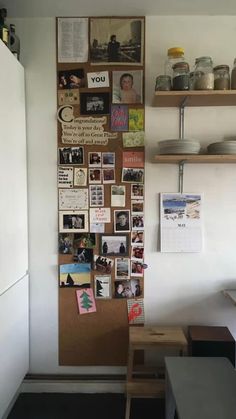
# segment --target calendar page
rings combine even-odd
[[[189,193],[184,194],[178,193],[162,193],[160,196],[160,223],[161,227],[160,231],[161,247],[161,252],[200,252],[202,249],[202,195]]]

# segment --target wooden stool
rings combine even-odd
[[[126,403],[126,412],[125,419],[129,419],[130,413],[131,401],[132,397],[155,397],[164,398],[165,392],[165,379],[138,379],[133,377],[134,373],[134,352],[137,350],[143,350],[161,347],[170,347],[178,349],[180,355],[187,352],[187,341],[183,332],[182,328],[178,327],[130,327],[129,332],[129,344],[128,359],[127,372],[126,395],[127,396]]]

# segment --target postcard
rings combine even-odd
[[[109,275],[95,275],[94,280],[95,294],[95,298],[99,298],[104,299],[111,298],[111,276]]]
[[[128,132],[122,133],[123,145],[124,148],[129,147],[143,147],[144,145],[144,131],[135,131],[133,132]]]
[[[111,221],[111,210],[110,208],[106,208],[102,207],[104,208],[90,208],[90,224],[93,223],[110,223]]]
[[[59,106],[66,105],[79,105],[80,101],[79,93],[79,89],[75,89],[75,88],[73,89],[64,89],[66,90],[59,89],[58,92],[58,102]]]
[[[59,210],[71,210],[84,209],[88,209],[88,189],[59,189]]]
[[[102,179],[104,184],[116,183],[115,182],[115,172],[114,168],[109,168],[105,169],[102,169]]]
[[[131,18],[106,17],[100,18],[90,18],[90,58],[92,64],[108,65],[112,65],[116,64],[129,66],[136,65],[142,65],[143,61],[144,47],[144,28],[145,22],[144,18],[137,17]]]
[[[129,241],[128,234],[101,234],[100,237],[100,255],[105,256],[127,256],[129,252]]]
[[[88,232],[88,211],[59,211],[59,231],[67,233],[68,232],[72,233],[73,232]]]
[[[85,289],[87,288],[83,289],[76,290],[77,301],[80,315],[81,314],[87,314],[89,313],[96,312],[96,306],[93,291],[91,288]]]
[[[127,131],[128,129],[129,118],[128,117],[128,106],[126,105],[111,105],[111,131]]]
[[[140,282],[140,279],[132,279],[130,280],[123,280],[115,281],[115,287],[114,298],[129,298],[140,297],[142,294],[142,290]]]
[[[105,115],[110,113],[109,107],[110,107],[109,97],[109,93],[104,93],[94,92],[92,93],[80,93],[80,111],[81,115]]]
[[[105,224],[103,223],[90,223],[90,232],[93,233],[104,233],[105,229]]]
[[[122,182],[130,182],[143,183],[144,181],[144,169],[140,168],[127,168],[123,167],[122,170]]]
[[[87,73],[88,88],[96,88],[105,87],[109,87],[109,72],[107,71],[103,71],[101,72],[91,72]]]
[[[75,251],[73,258],[75,262],[82,263],[92,263],[93,261],[93,249],[81,248],[77,248]]]
[[[145,320],[144,313],[144,300],[142,299],[132,299],[134,300],[129,299],[128,301],[127,299],[128,317],[129,324],[144,324]]]
[[[129,131],[143,131],[144,129],[144,109],[140,108],[129,108]]]
[[[134,168],[144,168],[144,159],[145,159],[144,155],[144,151],[124,151],[123,154],[123,167]]]
[[[58,62],[61,63],[84,62],[88,62],[88,18],[70,18],[58,18]]]
[[[113,80],[112,89],[112,103],[135,104],[143,104],[143,70],[129,70],[127,71],[112,71],[112,82]]]
[[[58,187],[61,188],[73,188],[73,167],[63,167],[59,166],[58,169]]]
[[[91,264],[87,263],[88,264],[71,263],[73,264],[64,264],[59,266],[59,270],[60,284],[61,287],[75,287],[86,288],[90,287],[91,279]]]
[[[74,186],[86,186],[87,184],[87,168],[81,168],[75,167],[74,170]]]
[[[126,187],[122,185],[112,185],[111,188],[111,207],[125,207]]]

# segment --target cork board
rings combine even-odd
[[[74,184],[74,173],[71,189],[88,189],[88,209],[84,211],[88,216],[88,224],[86,232],[90,233],[91,185],[102,185],[104,191],[102,208],[110,209],[110,222],[105,223],[104,233],[95,233],[95,242],[92,249],[91,272],[91,287],[94,291],[94,279],[96,275],[105,274],[95,269],[95,256],[101,255],[103,234],[117,235],[121,234],[127,237],[125,258],[129,259],[130,265],[133,249],[131,245],[132,239],[132,185],[137,182],[124,182],[123,162],[124,158],[124,152],[144,152],[144,146],[130,147],[124,147],[123,132],[130,132],[129,127],[122,131],[114,131],[111,127],[111,108],[114,103],[114,77],[124,73],[141,74],[142,96],[140,103],[126,104],[128,112],[130,108],[139,109],[143,111],[143,126],[144,124],[144,42],[145,18],[121,17],[123,18],[88,18],[88,26],[89,54],[86,62],[59,62],[59,57],[57,61],[58,149],[58,166],[73,169],[81,168],[87,170],[87,179],[85,185],[80,187]],[[117,281],[116,274],[116,255],[109,255],[107,260],[112,260],[113,266],[109,273],[111,277],[111,299],[96,299],[96,312],[80,315],[76,297],[76,286],[68,287],[62,281],[59,273],[59,364],[76,366],[89,365],[103,365],[112,366],[127,365],[128,333],[129,324],[126,298],[119,299],[114,298]],[[113,19],[132,23],[136,19],[142,23],[142,58],[141,63],[91,63],[92,56],[91,49],[92,42],[91,37],[92,23],[98,19],[105,19],[113,23]],[[103,157],[103,153],[114,153],[116,163],[111,167],[107,167],[108,171],[112,169],[114,180],[106,184],[102,165],[97,169],[101,171],[98,183],[90,183],[94,168],[90,166],[91,154],[99,154]],[[104,118],[102,127],[109,136],[103,140],[98,136],[93,138],[98,139],[97,144],[92,144],[92,128],[88,128],[89,136],[85,138],[85,134],[80,136],[81,143],[73,143],[73,123],[77,119],[81,122],[81,126],[86,126],[89,117],[91,117],[97,126],[94,130],[100,132],[99,126],[95,122],[93,118]],[[82,75],[83,80],[78,89],[71,89],[67,94],[74,95],[72,106],[60,85],[61,78],[63,74],[69,75],[76,71],[78,76]],[[78,167],[71,162],[67,164],[62,159],[62,151],[73,148],[82,148],[83,158]],[[130,230],[126,233],[115,231],[117,212],[124,210],[130,212]],[[125,185],[125,206],[111,206],[111,191],[112,185]],[[88,74],[108,72],[109,87],[88,87],[89,81]],[[78,250],[73,243],[73,250],[69,253],[64,254],[59,251],[58,260],[59,272],[61,266],[75,263],[75,254]],[[105,104],[102,112],[88,108],[89,99],[95,95],[101,96]],[[73,115],[73,121],[68,118],[64,125],[63,105],[68,105],[69,110]],[[144,281],[143,273],[138,279],[141,291],[140,296],[143,299]],[[65,230],[61,229],[61,220],[62,214],[61,207],[59,207],[59,236],[63,234]],[[72,237],[75,244],[75,233],[70,229],[66,231]],[[61,18],[65,24],[68,18]],[[58,22],[57,18],[57,41],[58,39]],[[71,120],[71,128],[67,130],[65,126],[69,127]],[[137,280],[134,276],[128,279]],[[56,57],[60,56],[59,50]]]

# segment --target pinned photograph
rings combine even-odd
[[[143,267],[143,263],[138,261],[133,261],[132,259],[131,264],[131,276],[139,277],[143,277],[143,273],[144,271]]]
[[[108,299],[112,297],[111,292],[111,276],[109,275],[95,275],[94,280],[95,294],[95,298]]]
[[[130,277],[130,259],[128,258],[116,258],[115,261],[115,278],[118,279],[129,279]]]
[[[144,132],[142,131],[134,131],[136,132],[131,132],[123,133],[122,136],[123,142],[123,146],[124,148],[129,147],[143,147],[144,145]]]
[[[109,114],[109,93],[99,93],[96,92],[92,93],[80,93],[80,111],[81,115],[88,115],[99,114],[103,115]]]
[[[128,232],[131,230],[130,227],[130,210],[115,210],[114,213],[114,231],[117,232],[124,231]]]
[[[144,209],[144,201],[142,200],[132,200],[131,203],[131,210],[133,215],[137,215],[138,214],[143,213]]]
[[[62,148],[59,148],[59,164],[61,165],[65,164],[65,165],[69,164],[74,165],[83,165],[84,163],[84,148],[82,147],[66,147]]]
[[[89,169],[89,183],[92,184],[101,183],[102,178],[100,177],[102,177],[102,173],[101,169]]]
[[[90,167],[101,167],[101,152],[89,152],[88,155],[88,162]]]
[[[111,273],[114,262],[113,259],[107,258],[109,257],[104,257],[96,255],[94,255],[94,262],[93,269],[98,272],[104,274],[104,273],[109,274]]]
[[[59,189],[59,200],[58,198],[59,206],[59,210],[73,210],[84,209],[88,209],[88,189]]]
[[[76,290],[76,294],[79,311],[80,314],[86,314],[94,312],[96,312],[96,306],[94,298],[93,290],[90,288],[86,289],[84,289]]]
[[[84,71],[84,70],[80,68],[81,69],[75,69],[59,71],[58,74],[58,88],[61,89],[77,89],[85,86]]]
[[[129,251],[128,234],[102,234],[100,237],[100,254],[103,256],[127,256]]]
[[[131,187],[131,199],[136,199],[136,200],[140,199],[144,199],[144,185],[142,184],[132,184]]]
[[[87,168],[79,168],[75,167],[74,170],[74,186],[86,186],[87,184]]]
[[[90,287],[91,279],[91,265],[89,264],[82,264],[74,263],[72,264],[64,264],[59,266],[59,270],[60,286],[63,287],[73,287],[88,288]]]
[[[115,165],[115,153],[113,152],[103,152],[102,155],[102,167],[114,167]]]
[[[59,236],[59,253],[62,254],[72,254],[73,252],[73,237],[74,235],[69,233],[69,234],[60,233]]]
[[[111,207],[125,207],[125,201],[126,191],[126,187],[122,185],[112,185],[111,188]]]
[[[137,70],[131,71],[126,72],[122,71],[113,71],[112,74],[113,79],[112,90],[112,102],[114,103],[135,104],[133,103],[141,104],[143,101],[142,85],[143,79],[143,74],[142,70]]]
[[[144,230],[144,215],[132,215],[131,218],[131,222],[132,230]]]
[[[73,258],[75,262],[82,263],[92,263],[93,259],[93,250],[91,249],[83,248],[79,248],[75,250],[74,256]]]
[[[133,260],[143,262],[144,250],[144,248],[139,246],[134,246],[132,247],[131,258]]]
[[[108,168],[106,169],[102,169],[102,175],[103,183],[106,184],[111,183],[115,183],[115,170],[112,168]]]
[[[90,206],[93,207],[100,207],[104,206],[104,186],[102,185],[91,185],[89,186]]]
[[[141,65],[143,62],[144,36],[144,18],[136,17],[138,18],[112,18],[90,18],[90,57],[92,64],[100,64]]]
[[[140,297],[142,294],[142,290],[140,282],[140,279],[130,279],[132,280],[116,281],[115,282],[115,289],[114,298],[131,298]]]
[[[132,231],[131,238],[131,245],[134,246],[143,246],[144,244],[144,231]]]
[[[73,245],[75,249],[78,248],[86,248],[91,249],[95,248],[96,243],[95,234],[93,233],[75,233],[74,236],[74,241]]]
[[[72,211],[74,212],[66,211],[59,211],[59,231],[67,233],[68,232],[80,232],[87,232],[88,230],[88,211]]]
[[[123,168],[122,171],[122,182],[132,182],[143,183],[144,181],[144,169],[140,168]]]

